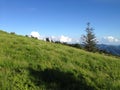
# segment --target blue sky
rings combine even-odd
[[[0,0],[0,29],[4,30],[8,32],[15,32],[18,34],[24,35],[29,34],[33,31],[37,32],[42,36],[54,36],[58,37],[63,36],[69,38],[80,39],[81,35],[85,34],[86,23],[89,22],[91,23],[91,27],[95,28],[94,32],[100,43],[111,44],[120,44],[120,1],[118,0]]]

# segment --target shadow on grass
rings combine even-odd
[[[94,90],[94,88],[90,86],[86,85],[85,80],[81,77],[83,76],[78,76],[81,78],[77,79],[79,78],[75,78],[75,76],[71,73],[67,73],[59,71],[61,70],[51,69],[46,69],[43,71],[37,71],[32,69],[28,69],[30,70],[30,75],[32,79],[31,79],[34,83],[36,86],[40,86],[40,85],[44,84],[47,89],[56,90]]]

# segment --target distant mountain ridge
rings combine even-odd
[[[97,46],[100,50],[104,50],[109,53],[115,55],[120,56],[120,45],[108,45],[102,44],[98,44]]]
[[[97,44],[98,51],[101,52],[114,55],[116,56],[120,56],[120,45],[111,45],[101,44]],[[62,44],[70,46],[81,49],[85,47],[84,46],[83,44],[72,44],[62,43]],[[59,41],[58,43],[60,43]]]

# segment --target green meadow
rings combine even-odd
[[[120,90],[120,59],[119,57],[109,56],[104,55],[106,54],[93,53],[67,46],[59,44],[47,42],[24,36],[13,34],[8,33],[1,30],[0,33],[0,90]]]

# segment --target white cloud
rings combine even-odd
[[[117,38],[112,36],[108,36],[104,37],[100,39],[99,38],[99,43],[112,45],[120,45],[120,39]]]
[[[60,37],[60,42],[68,42],[66,43],[72,42],[72,38],[70,38],[66,36],[61,35],[63,36]]]
[[[60,41],[59,38],[60,37],[52,36],[51,35],[51,40],[56,41]]]
[[[49,38],[50,41],[55,41],[53,42],[58,41],[59,41],[63,43],[80,43],[80,39],[78,38],[74,39],[76,38],[71,38],[67,36],[62,35],[60,36],[51,36],[47,37],[49,36],[44,36],[44,37],[39,34],[39,32],[33,31],[30,33],[30,37],[34,37],[40,39],[38,40],[42,40],[46,41],[46,38]]]
[[[50,40],[51,42],[51,40],[55,42],[55,41],[59,41],[63,43],[81,43],[81,39],[80,38],[76,38],[75,40],[75,38],[71,38],[67,36],[62,35],[60,36],[52,36],[48,37]],[[98,40],[98,43],[103,44],[116,45],[120,45],[120,39],[117,38],[112,36],[108,36],[104,37]],[[39,33],[40,32],[32,31],[30,34],[30,36],[35,37],[41,40],[46,40],[46,37],[41,36]]]
[[[68,43],[72,42],[72,38],[66,37],[68,36],[61,35],[60,37],[56,36],[58,37],[54,36],[48,37],[50,40],[51,42],[51,40],[55,41],[59,41],[63,43],[63,42],[67,42]],[[40,36],[39,32],[33,31],[30,33],[31,38],[32,37],[34,37],[39,39],[44,40],[47,38],[45,37]]]
[[[120,42],[120,40],[112,36],[108,36],[103,38],[109,42]]]
[[[59,41],[63,43],[65,42],[68,43],[72,43],[73,41],[73,39],[67,36],[62,35],[60,36],[51,36],[50,39],[54,41]]]
[[[40,39],[40,34],[38,32],[34,31],[32,31],[30,35],[30,36]]]

